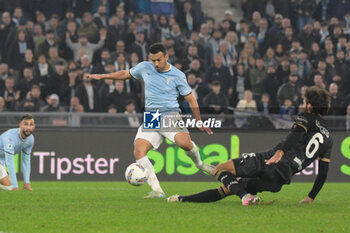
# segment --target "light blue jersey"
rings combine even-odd
[[[8,130],[2,134],[1,133],[0,140],[0,164],[6,164],[10,180],[11,180],[12,188],[16,188],[18,187],[15,168],[14,155],[22,152],[22,170],[25,183],[29,183],[30,177],[30,156],[34,143],[34,137],[35,136],[31,135],[24,140],[20,136],[20,128],[14,128]]]
[[[162,112],[176,111],[180,112],[179,105],[177,99],[179,95],[185,96],[190,94],[192,91],[187,82],[185,74],[174,66],[170,65],[170,70],[165,72],[158,72],[154,67],[153,62],[142,62],[130,69],[130,74],[136,79],[143,79],[145,84],[145,107],[146,111],[154,111],[158,109]]]

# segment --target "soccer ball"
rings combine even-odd
[[[125,177],[127,182],[132,185],[137,186],[139,186],[147,182],[148,176],[147,169],[140,164],[138,163],[131,163],[127,168],[125,172]]]

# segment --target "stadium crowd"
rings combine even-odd
[[[125,81],[99,80],[91,81],[85,73],[109,73],[124,69],[130,69],[138,63],[147,60],[148,46],[156,42],[163,42],[169,55],[169,62],[187,74],[188,82],[204,113],[225,114],[237,109],[247,111],[293,115],[302,110],[302,100],[307,86],[316,85],[330,91],[332,97],[330,115],[350,115],[350,0],[242,0],[243,19],[238,22],[234,22],[231,10],[224,11],[222,20],[208,17],[202,12],[200,0],[179,0],[169,1],[135,0],[14,0],[12,1],[0,1],[1,21],[0,28],[0,112],[9,111],[76,112],[120,112],[133,113],[142,111],[143,101],[143,83],[134,79]],[[180,103],[185,111],[190,108],[181,98]]]

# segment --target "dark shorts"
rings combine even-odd
[[[265,161],[273,156],[273,150],[268,152],[258,153],[246,153],[240,158],[232,160],[234,164],[236,171],[236,176],[241,178],[239,181],[245,188],[248,193],[255,194],[258,192],[269,191],[274,192],[278,192],[284,184],[288,183],[281,175],[275,164],[271,165],[266,165]]]

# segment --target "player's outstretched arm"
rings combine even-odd
[[[319,192],[322,188],[327,178],[328,169],[329,167],[329,162],[321,160],[320,159],[318,167],[319,171],[319,172],[317,176],[312,189],[309,193],[307,197],[300,202],[301,203],[312,203],[316,197]]]
[[[197,100],[196,99],[191,92],[190,94],[184,97],[187,102],[188,102],[191,109],[196,120],[199,121],[201,120],[200,112]],[[201,126],[200,130],[207,133],[208,134],[213,134],[212,130],[210,128],[202,127]]]
[[[103,79],[123,80],[130,79],[132,77],[129,71],[130,70],[123,70],[112,73],[106,74],[88,74],[88,75],[90,78],[98,80]]]

